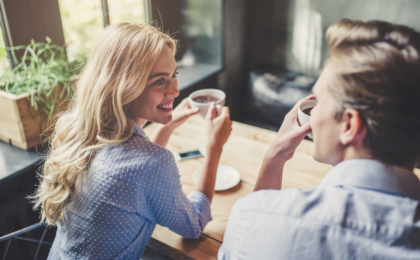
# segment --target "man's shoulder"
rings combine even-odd
[[[232,211],[240,214],[245,213],[270,214],[279,215],[296,218],[305,217],[305,219],[315,219],[327,221],[345,216],[345,208],[348,201],[352,199],[352,195],[349,191],[332,187],[330,188],[318,188],[320,187],[307,190],[303,190],[296,188],[290,188],[282,190],[263,190],[252,193],[237,201],[233,207]],[[330,208],[336,208],[331,212]]]
[[[296,188],[288,188],[290,189],[278,190],[261,190],[250,194],[238,200],[235,204],[233,210],[242,212],[253,211],[263,213],[277,213],[286,212],[290,213],[290,210],[298,205],[306,204],[309,200],[313,200],[313,196],[314,197],[320,196],[319,191],[315,189],[306,190],[306,191]]]

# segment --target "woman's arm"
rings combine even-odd
[[[194,189],[204,194],[209,200],[211,202],[213,197],[217,170],[223,147],[230,135],[232,128],[232,121],[230,120],[229,109],[228,107],[223,107],[219,117],[214,102],[210,106],[205,119],[206,122],[207,138],[206,155],[202,173]]]
[[[198,113],[200,111],[197,109],[192,109],[189,103],[188,98],[185,98],[175,109],[172,114],[173,119],[169,124],[165,125],[159,125],[155,131],[151,139],[154,143],[159,145],[165,148],[169,140],[170,136],[174,130],[176,128],[187,120],[191,116]]]
[[[169,125],[159,125],[155,131],[151,139],[152,142],[159,145],[165,148],[169,140],[170,136],[175,128],[174,128]]]
[[[206,118],[207,142],[207,152],[204,165],[203,172],[194,191],[190,193],[187,197],[182,190],[178,169],[172,153],[165,149],[161,148],[151,148],[153,152],[150,159],[142,160],[145,164],[136,168],[144,169],[142,175],[142,179],[138,190],[137,212],[154,222],[166,227],[179,234],[187,238],[197,238],[211,218],[210,205],[214,192],[214,188],[218,163],[222,152],[222,148],[230,135],[232,123],[229,118],[229,109],[226,107],[222,108],[221,114],[217,118],[217,110],[212,103]],[[140,147],[149,147],[146,145],[140,145]]]
[[[150,221],[150,222],[159,224],[186,238],[198,238],[206,225],[211,219],[211,215],[210,202],[204,194],[194,191],[187,196],[183,191],[179,172],[173,154],[164,148],[151,145],[144,143],[143,148],[143,158],[139,161],[139,165],[135,169],[142,169],[139,173],[139,185],[136,189],[137,193],[135,206],[137,213]]]

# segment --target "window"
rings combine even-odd
[[[0,29],[0,75],[2,75],[4,70],[10,69],[10,61],[9,63],[7,52],[3,33],[1,27]]]
[[[216,0],[208,1],[206,0],[184,0],[184,7],[180,10],[183,15],[183,20],[179,38],[180,40],[180,59],[178,63],[180,74],[178,78],[181,89],[197,82],[221,70],[222,66],[222,0]]]
[[[70,60],[87,57],[94,46],[99,36],[104,29],[104,25],[123,22],[138,23],[145,23],[146,17],[144,5],[145,0],[64,0],[59,0],[60,11],[65,39],[68,55]],[[103,4],[108,10],[108,15],[104,19]]]
[[[215,65],[221,66],[222,60],[222,45],[221,36],[222,16],[222,2],[217,0],[209,1],[186,0],[182,12],[184,15],[184,20],[181,31],[187,39],[187,43],[183,44],[186,50],[180,62],[185,65],[192,64],[190,63],[201,64]]]
[[[70,61],[82,57],[87,57],[89,53],[93,48],[99,36],[104,28],[103,15],[101,3],[101,0],[59,0],[59,5],[67,51]]]
[[[111,24],[124,22],[137,23],[146,23],[146,18],[144,4],[144,0],[108,0],[109,19],[109,23]]]
[[[151,0],[151,6],[153,18],[163,30],[165,32],[169,32],[174,38],[179,40],[179,47],[177,51],[176,59],[178,63],[179,71],[178,81],[180,90],[196,83],[220,71],[223,66],[222,23],[223,5],[223,0]]]
[[[180,89],[187,87],[221,70],[222,62],[222,0],[176,0],[172,1],[162,0],[59,0],[60,10],[67,50],[70,61],[82,57],[86,57],[93,48],[105,25],[123,22],[140,23],[145,23],[149,21],[150,11],[146,8],[151,7],[153,15],[153,20],[157,21],[158,26],[162,28],[164,32],[168,32],[181,42],[176,57],[180,71],[179,80]]]

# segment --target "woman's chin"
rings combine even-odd
[[[157,123],[165,125],[169,124],[172,120],[172,114],[169,114],[169,115],[163,118],[161,118],[160,117],[159,122],[155,122]]]

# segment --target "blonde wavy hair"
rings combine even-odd
[[[51,146],[40,175],[40,185],[35,195],[31,197],[34,201],[34,209],[41,209],[42,215],[41,220],[50,225],[57,225],[63,218],[63,210],[72,199],[73,195],[79,188],[81,176],[89,166],[90,162],[97,150],[105,146],[119,144],[129,139],[134,129],[127,119],[126,110],[127,106],[143,92],[149,75],[156,59],[165,45],[169,46],[175,55],[176,45],[175,40],[155,27],[141,24],[119,23],[107,27],[100,37],[75,87],[75,94],[71,102],[69,109],[58,117],[51,140]]]

